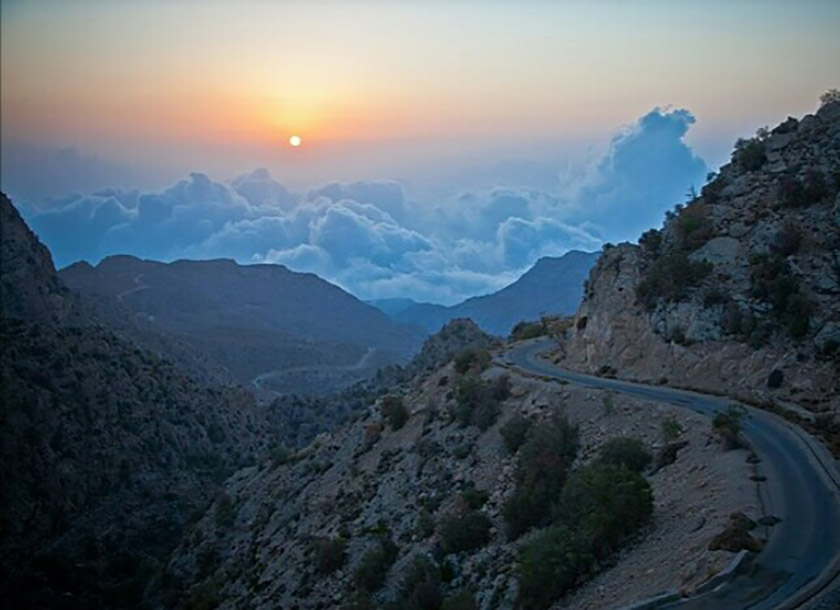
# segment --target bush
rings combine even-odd
[[[714,235],[713,226],[709,214],[708,206],[698,203],[687,206],[680,211],[676,225],[677,231],[677,235],[681,248],[690,251],[696,250],[709,241]]]
[[[492,522],[485,514],[477,510],[470,510],[461,515],[452,515],[446,518],[441,525],[441,544],[445,553],[456,553],[473,550],[482,546],[489,541]]]
[[[341,538],[320,538],[313,543],[314,562],[316,572],[320,574],[329,574],[341,567],[344,563],[346,559],[346,551],[347,543],[345,539]]]
[[[568,527],[560,525],[550,527],[523,546],[519,556],[517,571],[520,586],[519,595],[519,605],[524,608],[542,610],[550,607],[554,601],[575,587],[580,577],[591,569],[593,558],[586,542],[581,534]]]
[[[786,257],[796,253],[800,248],[802,241],[802,232],[798,225],[793,220],[787,220],[783,225],[776,237],[776,242],[773,247],[781,256]]]
[[[558,515],[562,523],[584,533],[592,555],[601,561],[621,546],[652,515],[653,505],[651,488],[647,480],[640,475],[627,469],[603,464],[591,464],[572,473],[561,494]]]
[[[774,369],[769,375],[767,381],[767,387],[770,389],[777,389],[781,387],[783,380],[783,372],[779,369]]]
[[[645,277],[636,288],[636,293],[638,300],[650,310],[655,307],[660,298],[671,302],[684,300],[689,295],[689,289],[697,286],[712,270],[712,265],[705,261],[691,261],[684,251],[676,251],[662,256],[654,261]]]
[[[486,349],[479,349],[471,348],[461,352],[455,356],[453,361],[455,370],[460,374],[464,374],[473,369],[480,372],[486,369],[489,365],[491,361],[491,357],[489,353]]]
[[[419,513],[416,521],[415,532],[420,539],[425,539],[431,536],[435,530],[435,523],[433,518],[428,509],[422,508]]]
[[[661,428],[662,436],[666,443],[671,443],[677,440],[681,436],[683,429],[674,417],[668,417],[662,421]]]
[[[470,375],[466,375],[457,381],[456,396],[455,417],[462,426],[473,425],[485,430],[494,424],[500,411],[499,401],[494,397],[494,393],[490,383],[484,381],[478,377]]]
[[[490,497],[487,491],[477,489],[471,482],[460,494],[460,501],[467,509],[477,510],[481,509]]]
[[[639,473],[645,470],[652,463],[652,456],[641,441],[639,439],[622,437],[610,440],[601,447],[599,461],[604,464],[624,467],[634,472]]]
[[[544,321],[524,321],[524,320],[517,323],[511,331],[510,339],[514,341],[524,340],[538,337],[547,334],[547,327]]]
[[[440,610],[479,610],[473,595],[469,590],[462,590],[446,598],[443,603]]]
[[[771,257],[757,257],[754,261],[751,269],[752,295],[771,304],[773,309],[773,313],[778,323],[782,324],[793,338],[799,339],[806,335],[810,328],[810,319],[813,307],[810,301],[801,293],[799,280],[793,275],[787,262],[779,254]]]
[[[579,443],[579,430],[564,417],[554,417],[548,421],[532,427],[529,431],[525,442],[519,450],[519,461],[516,471],[516,487],[511,497],[504,507],[504,514],[510,537],[516,538],[532,526],[544,524],[550,515],[551,505],[559,495],[565,481],[567,472],[577,454]]]
[[[491,383],[491,395],[494,400],[501,402],[509,398],[512,387],[509,374],[505,373],[496,377]]]
[[[401,583],[397,601],[391,606],[396,610],[439,610],[443,602],[440,586],[441,579],[438,567],[425,555],[417,555],[409,565]]]
[[[741,139],[736,141],[735,147],[732,156],[732,161],[743,170],[748,171],[755,171],[761,168],[766,161],[765,147],[763,142],[757,138]]]
[[[401,398],[393,395],[386,395],[382,400],[381,410],[383,415],[387,420],[392,430],[398,430],[402,428],[409,418],[409,414]]]
[[[656,229],[651,229],[640,235],[639,244],[644,252],[651,257],[655,258],[659,256],[662,243],[662,235],[660,231]]]
[[[741,421],[742,417],[742,412],[736,407],[730,406],[726,412],[720,412],[715,415],[712,422],[712,427],[719,437],[724,450],[730,450],[741,446],[740,435],[742,427]]]
[[[384,537],[371,548],[366,551],[354,571],[354,582],[357,588],[371,593],[377,591],[384,584],[387,574],[397,557],[398,549],[390,538]]]
[[[500,431],[505,446],[509,453],[514,454],[524,442],[532,423],[530,419],[520,414],[515,414],[510,418],[501,426]]]
[[[804,207],[821,202],[831,194],[827,181],[822,173],[811,170],[800,180],[794,172],[787,173],[781,181],[778,188],[778,196],[783,206],[796,208]]]

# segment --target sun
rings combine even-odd
[[[301,146],[302,142],[302,138],[298,135],[292,135],[289,139],[289,144],[293,147],[297,147]]]

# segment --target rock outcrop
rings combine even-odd
[[[816,413],[840,410],[840,178],[840,103],[833,101],[800,121],[791,119],[749,141],[739,141],[730,163],[702,189],[700,196],[669,213],[661,230],[646,232],[638,245],[624,244],[606,248],[589,276],[584,298],[562,348],[567,366],[592,372],[615,369],[620,376],[656,383],[663,382],[730,394],[777,406],[797,405]]]

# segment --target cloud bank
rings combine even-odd
[[[346,184],[332,183],[305,193],[291,192],[262,168],[222,184],[199,171],[157,193],[108,189],[51,201],[42,213],[24,209],[24,215],[51,250],[59,267],[81,259],[94,263],[111,254],[124,253],[161,260],[227,257],[246,263],[281,263],[295,270],[313,272],[344,287],[361,298],[407,297],[450,304],[472,295],[490,292],[509,284],[541,256],[560,255],[571,249],[596,250],[607,240],[634,239],[644,230],[660,224],[664,211],[683,199],[691,185],[700,186],[707,167],[681,139],[695,119],[688,111],[655,109],[613,139],[608,150],[574,191],[560,192],[521,187],[493,187],[466,192],[445,201],[419,202],[408,198],[401,184],[391,181],[365,181]]]

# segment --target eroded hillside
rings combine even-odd
[[[839,412],[840,403],[840,102],[831,102],[801,120],[790,118],[775,128],[736,145],[731,162],[702,189],[701,195],[667,215],[663,229],[646,232],[638,245],[624,244],[605,248],[587,283],[585,296],[560,351],[564,366],[652,382],[664,382],[734,395],[772,407],[789,408],[822,427],[830,439],[837,435],[829,418],[814,418],[814,414]]]

